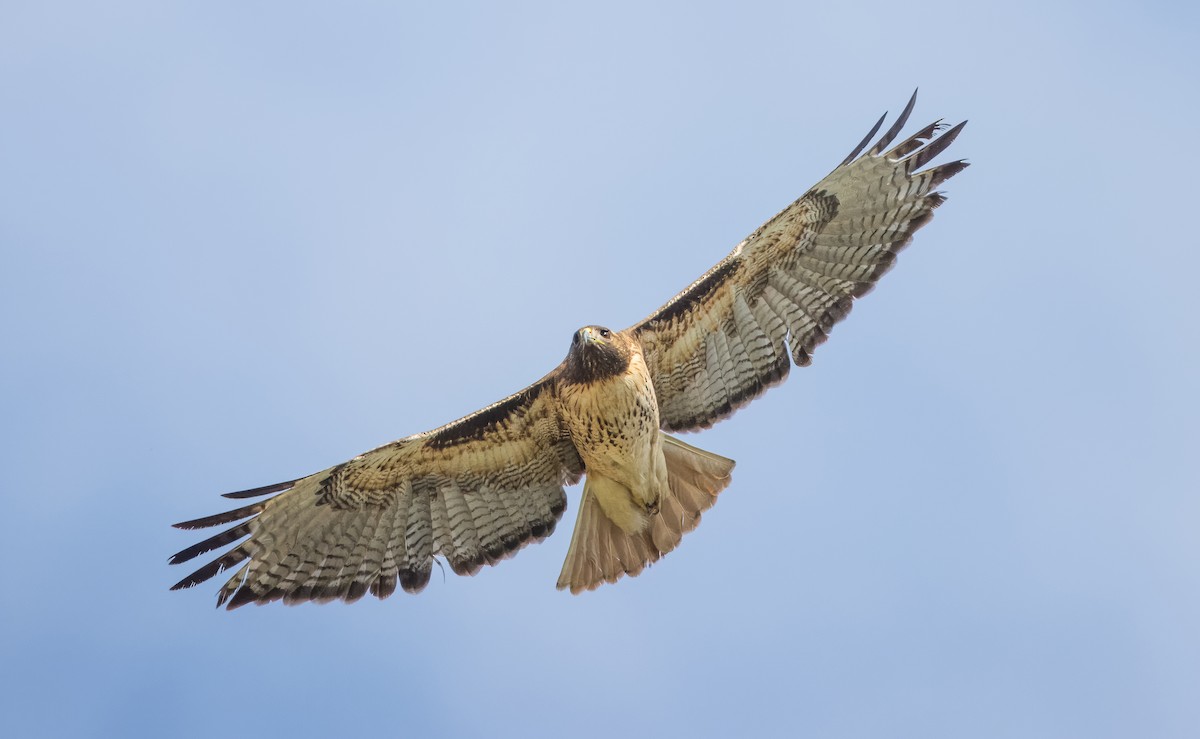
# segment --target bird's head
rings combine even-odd
[[[628,367],[631,355],[630,339],[621,332],[612,331],[607,328],[593,325],[584,327],[575,332],[567,359],[567,369],[569,377],[578,382],[597,380],[625,372]]]

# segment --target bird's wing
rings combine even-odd
[[[176,524],[185,530],[234,523],[230,528],[171,557],[172,565],[241,540],[235,547],[181,580],[173,589],[191,587],[246,561],[219,591],[218,601],[231,609],[250,602],[356,600],[368,592],[384,599],[399,585],[408,592],[419,592],[429,581],[434,555],[442,554],[457,574],[472,574],[513,554],[528,542],[542,540],[552,532],[566,505],[564,486],[579,481],[584,466],[560,423],[551,375],[537,383],[471,415],[437,429],[392,442],[325,471],[293,481],[227,495],[232,498],[274,497],[228,512]]]
[[[663,430],[682,431],[709,427],[787,377],[791,364],[809,365],[814,348],[824,341],[833,325],[849,314],[853,300],[869,291],[945,197],[934,189],[968,165],[960,160],[920,170],[955,139],[965,122],[943,131],[941,123],[930,124],[885,152],[905,124],[916,100],[915,93],[897,121],[868,152],[859,156],[881,127],[883,117],[843,163],[808,192],[760,227],[706,274],[642,322],[628,329],[639,337],[652,374]]]

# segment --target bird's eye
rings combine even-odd
[[[608,338],[611,334],[610,330],[602,328],[599,332],[602,338]]]

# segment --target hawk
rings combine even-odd
[[[644,320],[620,332],[592,324],[575,332],[565,359],[542,379],[502,400],[437,429],[397,440],[323,471],[283,483],[224,495],[231,499],[262,499],[234,510],[176,524],[181,529],[234,525],[170,557],[175,565],[234,543],[234,547],[178,582],[172,589],[190,588],[240,564],[218,593],[218,604],[232,609],[248,603],[356,600],[369,593],[383,599],[400,587],[415,594],[426,586],[438,554],[460,575],[471,575],[552,534],[567,505],[564,488],[586,477],[574,533],[556,586],[577,593],[636,574],[674,549],[730,483],[734,461],[692,446],[668,434],[709,428],[786,378],[792,365],[807,366],[814,350],[893,264],[898,253],[945,199],[935,188],[967,166],[962,159],[923,169],[954,140],[965,125],[929,124],[888,150],[906,123],[916,101],[915,92],[895,124],[864,154],[887,114],[836,169],[735,247],[721,262]]]

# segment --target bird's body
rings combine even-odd
[[[967,166],[962,160],[921,169],[955,139],[963,123],[938,136],[941,124],[931,124],[885,152],[911,113],[915,95],[898,120],[867,153],[858,156],[878,131],[883,118],[837,169],[752,234],[706,274],[643,321],[619,332],[591,325],[576,332],[565,361],[536,383],[475,413],[434,430],[400,439],[316,474],[283,483],[226,495],[238,499],[274,496],[228,512],[176,524],[187,529],[229,524],[234,526],[173,556],[173,564],[239,541],[233,548],[180,581],[174,588],[188,588],[228,568],[242,565],[219,591],[218,604],[354,600],[369,592],[383,598],[400,586],[413,593],[427,585],[435,556],[442,555],[457,574],[471,574],[550,534],[566,507],[565,487],[587,474],[577,522],[557,586],[577,592],[639,572],[675,548],[730,482],[733,461],[684,443],[665,432],[701,430],[724,418],[786,378],[793,363],[804,367],[832,328],[893,264],[896,256],[945,198],[934,188]]]
[[[644,529],[668,483],[660,436],[657,404],[652,380],[637,339],[597,327],[587,327],[579,332],[588,337],[573,345],[572,354],[596,353],[610,355],[610,360],[596,362],[597,369],[589,371],[585,361],[574,362],[568,357],[568,371],[559,382],[558,394],[561,414],[568,432],[587,469],[588,490],[592,491],[605,514],[625,532],[633,534]]]

